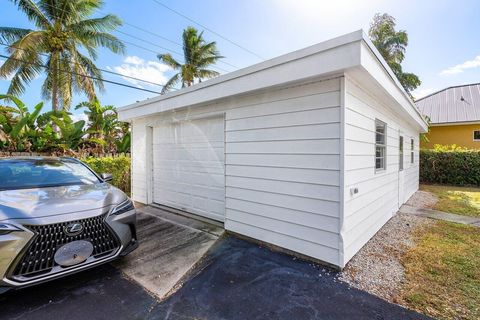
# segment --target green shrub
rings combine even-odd
[[[462,148],[445,146],[437,146],[432,150],[421,150],[420,155],[420,181],[424,183],[446,184],[464,186],[480,186],[480,150],[470,150]]]
[[[116,157],[102,157],[98,158],[94,157],[83,158],[82,160],[88,165],[96,172],[99,174],[104,173],[111,173],[113,177],[111,184],[115,186],[130,195],[131,189],[131,174],[130,170],[131,166],[131,161],[130,157],[124,156],[120,156]]]

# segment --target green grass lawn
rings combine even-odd
[[[480,229],[475,227],[445,222],[438,222],[433,225],[423,229],[417,230],[416,237],[417,246],[409,250],[403,258],[403,264],[405,268],[406,281],[400,295],[399,300],[408,307],[435,318],[446,319],[480,319]]]
[[[421,185],[419,190],[431,192],[436,195],[439,200],[435,206],[431,209],[469,216],[480,217],[480,188],[461,187],[433,185]]]

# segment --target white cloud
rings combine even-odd
[[[129,64],[140,65],[144,63],[145,61],[142,59],[136,56],[127,56],[124,61],[125,63]]]
[[[411,92],[413,96],[417,99],[423,98],[424,97],[436,91],[432,88],[419,88]]]
[[[440,75],[449,75],[462,73],[464,70],[469,69],[476,68],[480,67],[480,55],[474,58],[474,59],[466,61],[461,64],[456,65],[452,67],[450,67],[440,72]]]
[[[119,73],[123,75],[133,77],[152,82],[160,84],[164,84],[169,80],[165,75],[166,70],[167,71],[171,69],[168,66],[159,62],[153,61],[147,61],[136,56],[129,56],[124,59],[122,64],[109,69]],[[124,77],[125,80],[141,88],[145,86],[153,86],[155,85],[140,81],[129,78]]]
[[[70,116],[73,122],[78,122],[76,121],[85,120],[83,121],[88,122],[88,118],[86,114],[82,113],[78,114],[71,114],[71,116]]]

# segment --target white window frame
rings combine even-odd
[[[375,172],[382,172],[386,171],[387,165],[387,124],[379,119],[375,119],[375,126],[374,131],[375,135],[374,140],[375,138],[374,162]],[[384,138],[383,144],[378,142],[377,139],[377,134],[381,134],[385,137]],[[377,157],[377,149],[379,148],[383,149],[383,157]],[[382,165],[384,166],[377,168],[377,161],[379,158],[383,158]],[[383,133],[379,133],[377,130],[377,126],[383,126]]]
[[[403,171],[404,169],[404,136],[400,135],[399,138],[399,171]]]
[[[410,163],[413,164],[414,164],[414,156],[415,158],[414,149],[415,142],[414,138],[411,138],[411,151],[410,149],[411,156]]]
[[[472,137],[473,135],[473,141],[478,141],[476,142],[480,141],[480,139],[475,139],[475,132],[480,132],[480,130],[473,130]]]

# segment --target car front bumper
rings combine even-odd
[[[0,294],[10,289],[15,289],[29,286],[44,282],[85,270],[93,267],[116,259],[129,253],[138,247],[136,228],[136,210],[131,210],[119,215],[107,214],[101,210],[97,210],[89,213],[73,214],[68,214],[36,219],[12,219],[1,222],[17,226],[22,231],[15,231],[5,235],[0,235]],[[102,215],[106,215],[104,222],[116,238],[118,245],[116,249],[109,254],[98,258],[91,256],[85,261],[73,266],[64,268],[56,265],[48,272],[30,277],[19,277],[13,273],[19,263],[23,255],[27,254],[26,251],[38,235],[32,230],[31,226],[43,226],[91,218],[97,218]]]

